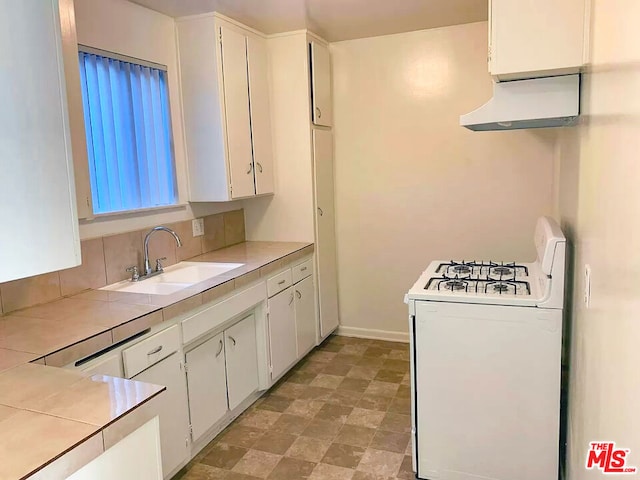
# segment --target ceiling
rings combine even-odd
[[[173,17],[184,16],[216,11],[221,13],[267,34],[271,34],[307,28],[331,42],[411,31],[487,20],[488,0],[482,0],[131,0],[134,2]]]

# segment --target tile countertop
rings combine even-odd
[[[244,263],[241,267],[170,295],[148,295],[99,290],[91,290],[74,296],[15,312],[0,318],[0,459],[0,480],[26,478],[79,445],[91,439],[117,420],[162,392],[164,387],[100,375],[86,376],[80,372],[29,363],[35,361],[60,366],[76,359],[64,353],[76,347],[72,354],[81,356],[83,345],[95,351],[122,340],[142,330],[239,288],[312,253],[314,244],[282,242],[246,242],[192,258],[188,261]],[[46,441],[33,441],[44,437]]]

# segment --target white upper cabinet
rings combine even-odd
[[[253,37],[247,37],[247,55],[249,78],[250,108],[253,144],[256,194],[274,193],[273,154],[272,133],[270,116],[269,91],[268,78],[269,74],[267,44],[264,40]]]
[[[26,277],[79,265],[81,260],[74,182],[74,171],[68,113],[58,0],[3,1],[0,22],[0,68],[5,74],[0,75],[0,174],[3,183],[0,189],[0,282]]]
[[[314,124],[324,126],[332,126],[332,105],[331,82],[331,67],[330,52],[327,47],[316,42],[310,42],[311,85],[312,111],[312,120]]]
[[[247,71],[246,36],[235,30],[222,26],[220,30],[223,68],[223,82],[226,119],[228,162],[231,179],[232,193],[232,198],[248,197],[255,194],[255,185],[253,171],[253,159],[251,137],[251,129],[248,92],[249,86]]]
[[[177,24],[185,129],[190,185],[190,200],[194,202],[226,201],[273,192],[273,163],[268,80],[268,55],[265,38],[256,32],[229,21],[216,14],[178,19]]]
[[[587,13],[586,0],[490,0],[489,31],[489,72],[498,81],[577,73],[585,63],[587,30]]]

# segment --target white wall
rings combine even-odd
[[[640,50],[638,46],[638,24],[640,20],[640,3],[635,0],[592,0],[591,66],[583,77],[582,94],[582,122],[579,129],[563,132],[560,145],[560,209],[563,229],[570,234],[575,250],[575,273],[572,316],[569,409],[568,480],[603,479],[602,472],[585,470],[586,453],[591,441],[615,441],[618,447],[630,449],[629,466],[640,467],[640,402],[640,324],[639,320],[640,298],[637,287],[640,283],[640,190],[637,185],[640,174]],[[583,274],[585,264],[592,266],[591,307],[586,309],[582,299],[584,287]]]
[[[175,158],[181,207],[140,214],[118,215],[80,223],[80,238],[85,238],[136,229],[147,226],[173,222],[239,208],[241,203],[215,204],[200,204],[194,207],[188,206],[188,185],[186,169],[186,152],[184,138],[176,40],[175,23],[172,18],[124,0],[75,0],[75,8],[78,43],[89,46],[161,64],[167,67]]]
[[[459,115],[474,110],[491,97],[492,87],[486,64],[487,24],[483,22],[438,29],[335,43],[331,45],[334,87],[336,203],[340,316],[342,326],[407,333],[407,313],[403,295],[433,259],[466,259],[531,260],[535,257],[532,238],[536,218],[554,211],[554,131],[471,132],[458,125]]]

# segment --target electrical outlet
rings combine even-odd
[[[586,309],[590,308],[591,286],[591,267],[587,264],[584,269],[584,303]]]
[[[193,237],[202,236],[204,235],[204,220],[203,218],[200,218],[192,220],[192,227]]]

